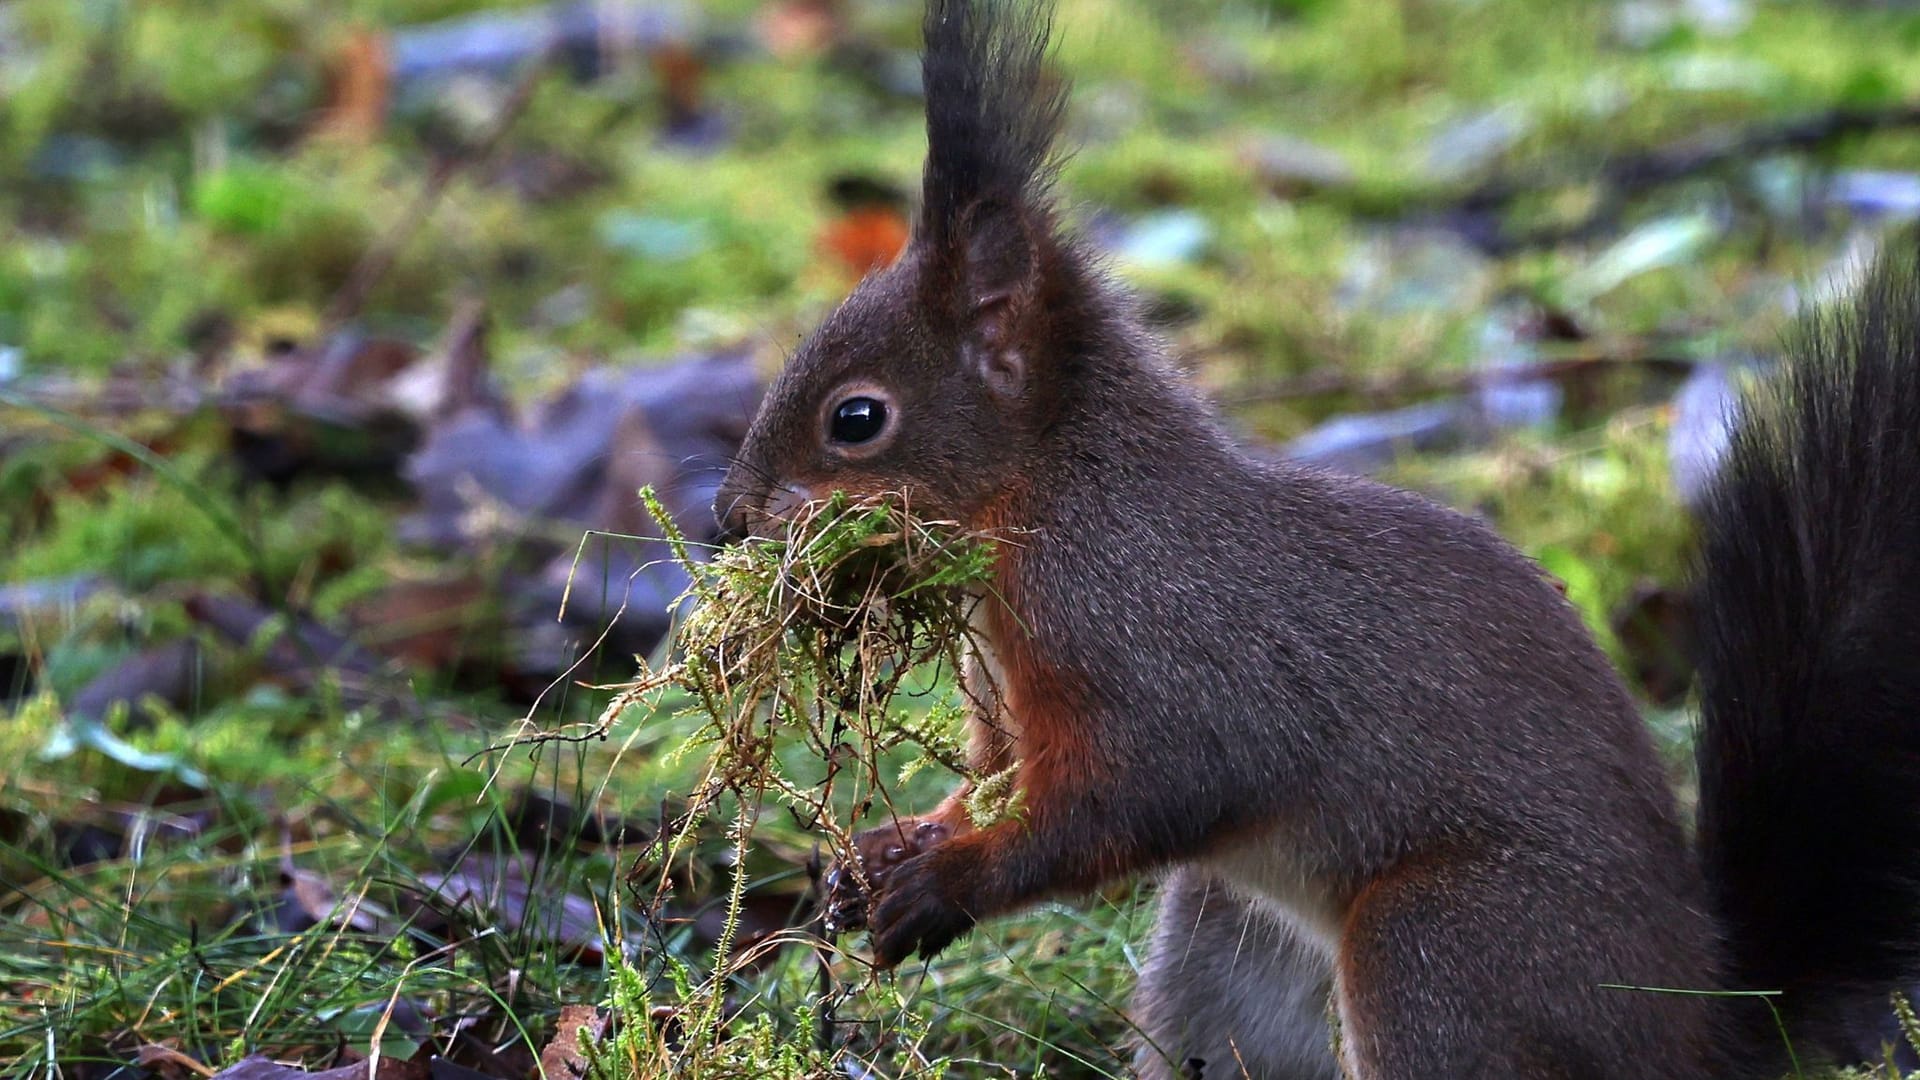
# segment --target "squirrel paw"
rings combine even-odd
[[[895,869],[869,912],[867,921],[876,965],[883,969],[892,968],[914,954],[928,960],[973,927],[975,918],[947,897],[942,889],[932,853],[913,857]]]
[[[857,860],[858,872],[844,860],[837,860],[824,877],[824,927],[829,934],[867,927],[868,908],[872,893],[880,891],[896,867],[950,839],[951,829],[939,821],[906,819],[868,830],[853,838],[853,858]]]

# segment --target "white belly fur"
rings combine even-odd
[[[969,737],[977,749],[988,747],[1005,748],[1007,758],[1017,759],[1020,752],[1021,730],[1017,718],[1005,707],[1004,694],[1007,683],[1004,665],[995,651],[989,632],[987,604],[999,602],[990,596],[977,596],[972,602],[968,647],[965,652],[961,684],[969,699],[972,713],[969,724]]]
[[[1297,854],[1300,846],[1276,829],[1256,842],[1238,844],[1229,850],[1200,860],[1200,865],[1230,883],[1236,891],[1299,929],[1303,938],[1331,958],[1335,952],[1345,916],[1345,905],[1324,883],[1326,879]]]

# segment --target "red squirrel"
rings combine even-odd
[[[1920,277],[1910,256],[1887,261],[1856,304],[1802,336],[1781,391],[1748,410],[1703,523],[1699,836],[1690,835],[1635,704],[1572,608],[1540,569],[1481,523],[1409,492],[1247,454],[1173,367],[1132,300],[1062,220],[1050,190],[1064,88],[1044,75],[1051,10],[1015,0],[929,0],[924,71],[929,144],[921,208],[904,256],[867,278],[796,353],[767,396],[715,508],[734,533],[772,533],[798,505],[829,492],[906,492],[919,513],[1009,535],[980,600],[981,644],[967,677],[992,691],[974,719],[973,757],[983,774],[1014,766],[1022,813],[983,828],[970,825],[962,791],[929,814],[862,833],[858,856],[876,890],[864,918],[879,966],[937,953],[980,921],[1136,874],[1164,872],[1160,920],[1135,1004],[1141,1074],[1150,1077],[1700,1077],[1777,1075],[1790,1060],[1773,1009],[1801,1062],[1860,1055],[1860,1017],[1887,1014],[1889,993],[1920,976],[1920,362]],[[1336,1062],[1325,1023],[1329,999],[1340,1026]],[[1770,1000],[1695,991],[1778,991]]]

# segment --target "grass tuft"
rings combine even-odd
[[[949,710],[902,709],[895,704],[916,673],[935,666],[957,671],[971,636],[971,615],[990,574],[995,540],[964,532],[952,523],[917,519],[904,500],[893,496],[856,500],[837,494],[803,508],[784,537],[755,539],[721,553],[710,562],[696,564],[666,514],[648,494],[649,503],[693,577],[676,640],[677,664],[645,674],[610,705],[610,716],[669,684],[689,694],[706,723],[693,740],[712,745],[708,779],[692,808],[696,816],[722,792],[744,795],[773,791],[808,818],[833,829],[830,797],[833,778],[813,782],[791,774],[773,751],[779,738],[795,739],[831,765],[857,753],[857,777],[880,789],[880,758],[897,747],[913,743],[928,759],[964,777],[969,775]]]
[[[952,522],[921,518],[899,494],[856,499],[841,493],[806,505],[777,537],[756,538],[701,561],[650,490],[641,495],[692,582],[679,601],[673,660],[620,687],[598,725],[602,733],[633,708],[655,715],[669,697],[683,699],[694,728],[678,752],[705,754],[700,778],[628,880],[644,908],[664,909],[701,827],[732,811],[733,873],[714,970],[702,981],[671,960],[667,970],[680,991],[670,1037],[620,1041],[614,1055],[629,1075],[658,1075],[689,1067],[729,1076],[724,1063],[737,1060],[797,1077],[830,1066],[840,1048],[817,1012],[823,1002],[789,1011],[779,1031],[764,1012],[747,1019],[727,998],[734,978],[806,936],[794,930],[740,948],[740,928],[747,915],[749,845],[762,812],[783,805],[796,825],[842,856],[852,849],[851,824],[878,802],[893,810],[887,764],[907,753],[909,773],[932,764],[1001,794],[969,808],[985,820],[1011,811],[1011,785],[971,775],[956,723],[966,710],[953,689],[933,708],[924,700],[952,687],[973,637],[973,611],[986,593],[999,537],[969,532]],[[622,1032],[651,1031],[663,1008],[654,994],[613,994]],[[931,1066],[896,1025],[888,1042],[919,1071]],[[815,1046],[818,1054],[765,1056],[762,1043]],[[831,946],[806,938],[824,956]]]

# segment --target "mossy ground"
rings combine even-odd
[[[1707,357],[1769,352],[1787,316],[1786,288],[1815,280],[1842,249],[1847,223],[1830,212],[1782,212],[1769,199],[1835,167],[1920,172],[1920,132],[1894,129],[1639,194],[1592,242],[1536,248],[1418,275],[1382,231],[1458,195],[1487,173],[1560,176],[1515,207],[1519,221],[1570,221],[1594,204],[1601,162],[1717,127],[1920,98],[1920,13],[1896,4],[1754,0],[1742,25],[1717,30],[1679,17],[1644,40],[1622,42],[1622,5],[1567,0],[1062,0],[1060,63],[1078,82],[1062,189],[1092,230],[1174,220],[1194,244],[1123,249],[1114,270],[1181,317],[1168,333],[1223,399],[1309,372],[1343,371],[1361,385],[1473,364],[1491,304],[1521,294],[1573,312],[1597,343]],[[32,946],[0,948],[0,1054],[15,1075],[44,1075],[128,1031],[227,1063],[253,1050],[368,1045],[391,1000],[488,1013],[487,1038],[541,1045],[561,1003],[602,1001],[613,965],[573,964],[514,928],[425,963],[431,942],[325,927],[285,934],[224,914],[278,897],[283,863],[319,874],[341,896],[386,896],[510,814],[520,791],[640,815],[698,781],[700,761],[667,753],[694,731],[674,703],[620,718],[611,739],[475,755],[513,729],[514,714],[491,696],[421,683],[427,718],[398,725],[327,690],[258,689],[200,715],[108,724],[132,747],[178,761],[212,782],[204,795],[86,748],[58,757],[65,696],[144,641],[184,626],[183,596],[255,575],[323,619],[420,562],[391,539],[399,497],[331,481],[269,491],[240,483],[215,432],[167,427],[166,470],[112,467],[104,439],[72,434],[6,454],[7,439],[50,421],[10,408],[0,417],[0,583],[97,574],[116,586],[27,642],[47,692],[0,721],[0,879],[25,892],[0,901],[0,933]],[[332,59],[355,33],[478,10],[475,0],[17,1],[0,10],[0,351],[28,377],[173,367],[214,318],[230,324],[242,354],[313,333],[356,260],[403,216],[435,153],[460,137],[457,110],[403,112],[371,142],[305,137]],[[879,61],[722,48],[709,58],[699,95],[727,134],[700,152],[666,143],[659,68],[630,63],[590,82],[544,79],[497,157],[558,163],[593,182],[533,200],[490,167],[463,171],[367,302],[362,321],[381,332],[431,342],[459,297],[481,296],[496,317],[495,365],[518,395],[548,391],[591,362],[645,363],[691,349],[748,341],[776,358],[845,291],[848,275],[820,246],[832,179],[854,173],[911,190],[922,148],[917,103],[888,65],[911,67],[918,7],[908,0],[850,2],[850,28]],[[1123,890],[985,927],[934,965],[838,1002],[835,1031],[914,1033],[896,1061],[952,1059],[946,1075],[1093,1075],[1120,1070],[1124,1002],[1149,912]],[[1562,420],[1473,452],[1404,461],[1398,478],[1483,513],[1562,578],[1612,648],[1611,613],[1640,586],[1681,581],[1689,542],[1664,451],[1672,410],[1640,402]],[[592,898],[609,934],[656,945],[613,981],[629,1009],[673,999],[672,965],[709,966],[689,931],[651,926],[625,902],[626,850],[606,849],[541,864],[535,893]],[[773,1047],[820,1028],[814,956],[795,949],[733,989],[766,1028],[704,1076],[805,1072],[808,1060],[772,1064]],[[56,858],[70,821],[156,804],[220,824],[75,871]],[[1282,133],[1338,152],[1351,176],[1315,190],[1277,195],[1252,161],[1263,139]],[[1230,415],[1251,438],[1286,440],[1333,412],[1383,403],[1358,392],[1245,399]],[[791,896],[809,838],[772,815],[758,829],[757,886]],[[1487,116],[1508,145],[1475,169],[1449,176],[1435,136]],[[760,0],[716,0],[687,9],[715,37],[750,40]],[[1636,227],[1685,244],[1616,273],[1605,252]],[[562,685],[539,723],[589,721],[611,693]],[[923,772],[902,784],[902,800],[936,800],[940,777]],[[1677,751],[1685,712],[1648,710]],[[724,830],[702,838],[708,866],[726,866]],[[689,895],[720,896],[719,875],[690,884]],[[483,114],[502,91],[472,90]]]

